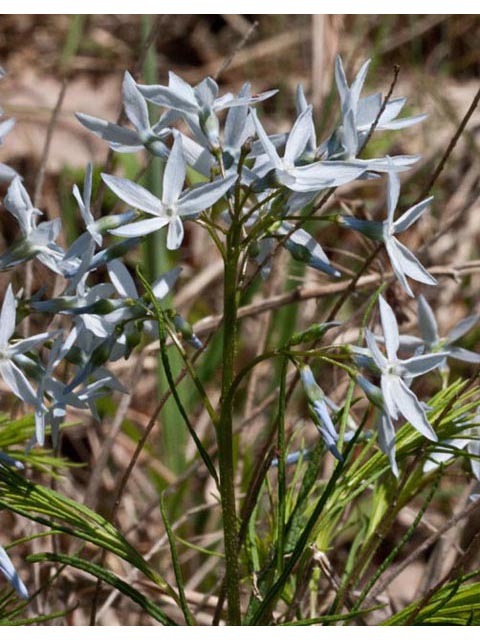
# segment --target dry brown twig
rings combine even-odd
[[[351,280],[339,282],[299,287],[289,292],[276,295],[271,297],[239,308],[238,317],[242,319],[260,314],[292,304],[311,299],[321,298],[343,292],[351,287]],[[458,265],[450,265],[444,266],[436,265],[428,269],[432,274],[439,277],[453,278],[455,280],[480,272],[480,260],[475,260]],[[395,277],[392,271],[386,273],[365,275],[358,279],[355,288],[360,289],[375,287],[380,283],[393,281]],[[202,319],[194,325],[194,332],[200,336],[205,335],[219,327],[222,321],[222,315],[213,315]],[[155,341],[146,347],[145,352],[150,353],[159,351],[159,343]]]

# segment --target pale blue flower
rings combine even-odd
[[[136,216],[135,212],[129,211],[116,215],[103,216],[95,220],[91,211],[92,184],[93,170],[91,162],[87,166],[83,191],[83,196],[80,192],[77,185],[74,185],[72,190],[77,203],[87,231],[81,235],[74,241],[65,254],[61,266],[66,277],[71,277],[77,274],[82,262],[84,267],[84,272],[89,269],[90,264],[84,261],[84,257],[90,250],[92,244],[102,247],[103,241],[102,234],[125,224],[133,220]]]
[[[140,297],[134,281],[124,264],[117,260],[108,263],[109,276],[120,298],[125,300],[124,305],[105,315],[105,319],[114,324],[137,318],[144,318],[147,311],[152,311],[152,304],[146,295]],[[151,286],[152,293],[159,302],[163,301],[171,291],[182,270],[178,266],[161,275]],[[192,326],[179,313],[173,312],[173,324],[176,330],[186,342],[198,350],[204,346],[193,330]]]
[[[177,136],[165,168],[163,182],[162,198],[160,199],[141,186],[127,179],[102,174],[103,180],[116,195],[128,204],[154,216],[150,218],[122,226],[111,232],[116,235],[128,237],[144,236],[168,225],[167,242],[167,248],[171,250],[178,249],[182,243],[184,235],[183,220],[197,217],[200,212],[206,210],[222,198],[235,181],[236,177],[232,176],[183,191],[186,174],[186,162],[183,154],[181,138]]]
[[[288,238],[284,243],[285,247],[295,259],[306,264],[315,269],[335,277],[340,277],[340,272],[330,265],[328,257],[316,240],[307,232],[302,229],[298,229],[292,233],[293,225],[283,221],[274,231],[274,234],[280,237],[290,234]]]
[[[381,295],[379,298],[381,323],[383,331],[386,351],[386,357],[379,348],[375,336],[366,328],[365,335],[370,353],[381,375],[381,388],[385,412],[394,420],[398,419],[401,414],[417,430],[428,439],[436,441],[437,437],[428,420],[424,409],[419,401],[406,382],[411,380],[440,366],[445,356],[441,354],[430,354],[420,355],[401,361],[396,354],[399,348],[399,338],[398,325],[392,309]]]
[[[254,135],[255,131],[252,119],[249,113],[249,108],[247,103],[229,108],[225,121],[223,136],[221,147],[224,168],[227,175],[236,171],[242,147],[246,141]],[[194,134],[200,143],[186,136],[181,134],[184,154],[188,165],[206,177],[210,177],[211,171],[215,163],[215,158],[211,151],[211,146],[208,140],[197,127]],[[244,165],[242,172],[242,182],[249,184],[256,176]],[[251,99],[250,83],[245,83],[238,94],[238,98]]]
[[[261,175],[273,170],[277,182],[293,191],[304,192],[319,191],[325,188],[342,185],[358,178],[365,170],[364,166],[353,163],[320,161],[305,165],[297,165],[303,154],[311,136],[312,122],[312,113],[310,107],[297,118],[287,139],[283,157],[280,156],[275,146],[266,133],[254,109],[251,111],[257,134],[263,146],[266,156],[262,164],[257,163],[254,170]]]
[[[218,148],[220,143],[220,128],[217,113],[222,110],[260,102],[274,95],[277,91],[269,91],[252,96],[249,91],[235,97],[231,92],[219,97],[219,87],[213,78],[207,77],[194,88],[173,72],[169,72],[169,85],[138,85],[139,90],[147,100],[171,110],[177,114],[182,115],[196,139],[202,146]]]
[[[460,450],[465,449],[469,455],[470,464],[472,472],[477,480],[480,480],[480,427],[470,429],[457,437],[443,440],[439,443],[439,447],[429,454],[429,458],[425,463],[423,469],[425,472],[429,472],[437,468],[442,463],[449,461],[456,455],[455,450]]]
[[[395,448],[395,429],[391,418],[385,406],[381,389],[359,374],[357,377],[357,382],[364,391],[369,399],[379,410],[379,414],[376,421],[376,428],[378,435],[378,443],[382,452],[388,457],[392,472],[398,479],[399,475],[399,469],[396,461]]]
[[[31,384],[23,372],[15,362],[16,358],[37,347],[52,336],[53,332],[45,332],[28,338],[12,341],[12,337],[15,331],[16,317],[16,304],[11,284],[8,285],[0,314],[0,375],[13,393],[24,402],[34,407],[36,428],[40,433],[43,419],[44,408]]]
[[[88,272],[93,271],[108,264],[111,260],[119,258],[125,255],[132,249],[136,247],[141,241],[141,237],[135,237],[124,240],[114,242],[94,255],[94,243],[88,242],[83,256],[72,256],[62,261],[61,266],[64,277],[72,279],[73,284],[72,289],[76,287],[77,282],[81,280]],[[124,221],[132,220],[132,212],[128,211],[124,214],[120,214],[111,217],[119,217],[126,216]],[[70,254],[70,248],[65,255]]]
[[[396,171],[388,171],[387,218],[384,222],[376,221],[362,220],[349,216],[343,216],[342,224],[384,244],[394,272],[399,281],[407,293],[413,297],[413,293],[407,281],[407,276],[419,282],[430,285],[436,285],[437,281],[421,264],[412,252],[397,240],[396,235],[405,231],[420,218],[433,199],[433,195],[408,209],[398,220],[394,221],[395,210],[398,202],[400,190],[400,182]]]
[[[44,414],[43,431],[39,434],[37,429],[34,440],[31,445],[36,443],[43,444],[46,424],[50,423],[53,446],[56,446],[61,423],[65,418],[67,405],[72,406],[78,409],[89,409],[92,416],[98,420],[98,416],[95,403],[97,399],[116,391],[127,393],[128,391],[112,374],[102,367],[98,367],[94,372],[96,379],[77,391],[70,390],[66,384],[54,377],[54,372],[63,360],[68,360],[70,351],[79,342],[80,332],[75,326],[65,341],[60,335],[55,340],[51,348],[48,361],[38,388],[39,401],[43,403],[46,397],[49,404],[48,409]]]
[[[3,547],[0,544],[0,571],[11,584],[15,589],[20,597],[24,599],[28,599],[28,592],[24,584],[18,575],[11,561]]]
[[[80,368],[74,379],[67,386],[64,393],[69,393],[93,374],[108,361],[114,361],[122,357],[128,357],[134,345],[129,341],[135,328],[133,321],[147,319],[151,311],[151,302],[144,296],[139,296],[136,286],[126,267],[119,261],[112,261],[107,266],[112,285],[104,283],[89,288],[83,280],[80,284],[75,297],[66,299],[60,312],[74,314],[78,332],[77,341],[82,347],[87,356],[83,360]],[[177,267],[159,276],[152,286],[152,290],[157,300],[162,301],[170,292],[181,270]],[[37,310],[47,310],[42,303],[36,303]],[[119,295],[118,299],[110,298],[114,291]]]
[[[323,146],[329,158],[334,158],[350,160],[355,158],[379,113],[382,105],[382,96],[378,93],[364,98],[360,98],[361,93],[371,60],[367,60],[360,69],[351,85],[349,87],[341,59],[337,54],[335,69],[335,77],[341,105],[342,124]],[[413,117],[396,119],[406,101],[403,97],[393,100],[389,100],[376,126],[375,131],[401,129],[423,121],[427,116],[423,114]]]
[[[109,276],[116,291],[124,305],[116,310],[106,314],[105,317],[108,321],[114,324],[125,321],[131,318],[140,317],[144,317],[147,309],[151,303],[147,300],[145,296],[140,296],[136,287],[135,283],[128,270],[122,262],[114,260],[107,265]],[[151,285],[152,292],[157,300],[160,302],[165,299],[172,289],[181,272],[181,267],[176,267],[159,276]]]
[[[125,72],[123,84],[123,97],[125,113],[135,130],[109,122],[105,120],[80,113],[76,113],[76,117],[86,128],[99,137],[107,141],[113,150],[124,153],[136,152],[145,148],[155,155],[166,158],[169,151],[163,141],[170,135],[171,131],[168,127],[169,119],[164,115],[152,126],[149,119],[148,108],[144,98],[138,89],[133,78],[129,73]]]
[[[480,354],[454,345],[454,343],[470,331],[480,320],[480,315],[472,315],[465,318],[455,325],[445,337],[440,337],[437,323],[432,309],[423,295],[420,295],[418,299],[418,320],[421,336],[421,338],[409,335],[404,335],[400,337],[400,345],[401,349],[415,350],[422,353],[435,353],[448,352],[448,357],[462,361],[476,364],[480,364]]]
[[[358,159],[357,154],[381,106],[381,94],[376,94],[375,98],[380,98],[380,104],[371,121],[369,120],[373,106],[371,97],[358,101],[358,96],[362,86],[356,88],[356,80],[349,91],[347,86],[343,92],[344,100],[342,104],[342,117],[345,123],[337,129],[328,140],[316,148],[316,136],[313,122],[305,150],[302,157],[309,162],[319,159],[331,161],[338,160],[354,162],[358,166],[363,168],[365,173],[359,177],[363,179],[375,177],[371,172],[383,172],[391,170],[398,172],[406,171],[419,160],[420,156],[416,155],[402,155],[384,158]],[[300,84],[297,90],[297,115],[299,115],[309,107],[302,88]],[[391,115],[392,110],[388,105],[381,118],[382,124],[387,116]],[[358,106],[357,111],[357,116],[354,115],[353,103]],[[378,128],[390,128],[379,123]]]
[[[308,365],[303,365],[299,367],[300,376],[308,401],[310,414],[314,423],[318,430],[327,448],[340,462],[343,458],[337,448],[338,436],[328,411],[324,393],[315,380],[312,371]]]
[[[61,273],[60,263],[64,256],[64,251],[55,242],[61,230],[61,222],[60,218],[38,224],[35,218],[43,213],[33,205],[30,198],[19,177],[15,177],[9,187],[3,203],[5,207],[16,219],[19,225],[22,236],[9,250],[0,257],[0,269],[7,269],[35,257],[56,273]]]

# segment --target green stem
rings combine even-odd
[[[287,492],[286,483],[286,461],[285,426],[286,394],[286,382],[288,362],[288,358],[284,356],[281,365],[278,422],[277,442],[278,450],[278,502],[277,525],[277,569],[278,575],[282,574],[284,567],[285,535],[286,505],[286,496]]]
[[[222,512],[223,519],[226,574],[225,578],[228,607],[228,623],[238,627],[241,623],[241,617],[239,587],[238,540],[234,477],[233,440],[233,399],[232,386],[234,378],[234,366],[237,332],[237,273],[239,257],[239,245],[241,226],[234,217],[228,233],[224,277],[224,318],[222,388],[220,421],[217,431]]]

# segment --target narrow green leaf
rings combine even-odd
[[[167,616],[160,607],[133,587],[122,580],[108,570],[84,559],[63,554],[49,553],[32,554],[27,557],[27,561],[34,563],[48,561],[67,565],[90,574],[115,588],[142,607],[146,612],[158,621],[165,625],[177,625],[169,616]]]

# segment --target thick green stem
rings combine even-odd
[[[223,519],[226,568],[226,587],[228,607],[228,624],[237,626],[241,625],[240,595],[239,590],[238,535],[235,494],[235,480],[233,450],[233,400],[232,385],[234,378],[234,367],[237,331],[237,275],[239,255],[240,225],[234,219],[227,235],[227,246],[224,276],[224,316],[222,394],[220,419],[217,431],[222,511]]]

